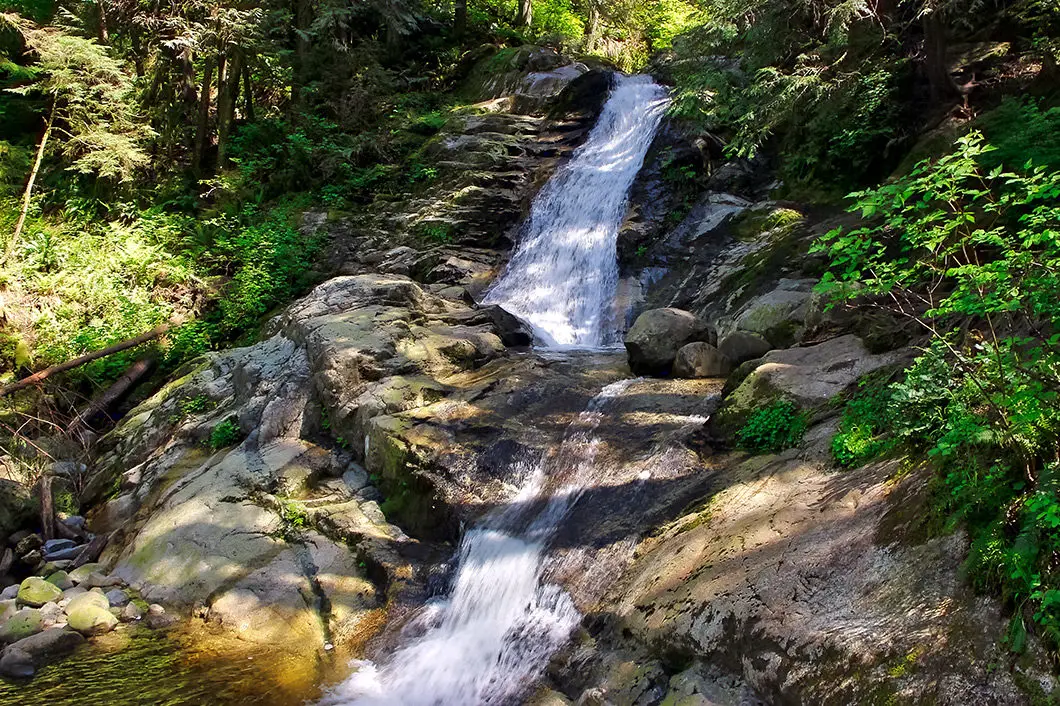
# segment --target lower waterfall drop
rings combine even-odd
[[[570,426],[556,454],[532,468],[525,486],[511,501],[464,535],[458,555],[458,565],[449,596],[429,602],[403,632],[400,647],[381,665],[361,661],[355,673],[320,702],[326,706],[463,706],[510,703],[541,674],[549,658],[567,639],[582,617],[564,589],[543,580],[547,542],[592,479],[598,441],[594,436],[608,401],[621,393],[633,380],[624,380],[605,387]]]

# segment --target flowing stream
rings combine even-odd
[[[607,385],[569,427],[559,447],[535,466],[512,469],[514,475],[525,479],[517,496],[465,534],[458,552],[456,573],[448,595],[430,601],[402,631],[395,651],[377,663],[362,661],[353,675],[330,692],[321,703],[331,706],[462,706],[515,703],[542,672],[551,656],[567,639],[582,617],[569,594],[546,578],[549,541],[580,496],[596,479],[597,431],[609,402],[634,381],[627,380]],[[664,89],[645,76],[619,77],[598,121],[584,145],[542,190],[535,202],[521,242],[507,270],[486,297],[531,323],[548,347],[600,347],[612,341],[617,327],[610,313],[617,281],[616,241],[629,190],[655,134],[667,101]]]
[[[668,102],[665,90],[646,76],[619,77],[595,127],[568,164],[561,168],[536,197],[519,243],[506,270],[486,295],[485,302],[499,305],[531,324],[538,338],[550,347],[596,348],[616,343],[621,320],[612,311],[618,279],[616,247],[618,232],[627,209],[628,192],[643,163]]]

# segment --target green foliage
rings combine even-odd
[[[999,592],[1015,610],[1009,646],[1020,650],[1027,636],[1021,610],[1030,605],[1037,628],[1055,648],[1060,644],[1060,574],[1052,558],[1060,548],[1057,458],[1060,451],[1060,336],[1054,333],[1060,325],[1060,175],[1030,161],[1022,170],[1009,172],[994,163],[994,151],[976,131],[958,140],[952,152],[935,161],[919,163],[908,175],[878,188],[853,194],[853,209],[867,219],[861,227],[828,232],[813,248],[831,261],[820,289],[837,297],[889,308],[920,323],[933,339],[902,379],[874,396],[855,398],[846,409],[833,449],[840,463],[856,463],[897,444],[928,453],[939,473],[935,485],[937,509],[953,523],[965,522],[973,539],[967,566],[978,588]]]
[[[802,412],[790,401],[779,400],[752,412],[744,426],[736,433],[736,440],[739,446],[749,451],[758,453],[775,452],[796,446],[800,443],[807,427],[808,421],[807,415]]]
[[[845,405],[836,435],[831,442],[831,450],[835,459],[840,465],[849,467],[862,464],[888,451],[896,445],[896,438],[893,434],[895,421],[901,418],[901,410],[893,405],[893,392],[887,387],[863,385],[861,391]]]
[[[280,500],[280,512],[281,526],[280,535],[284,538],[290,540],[295,539],[310,526],[309,517],[305,508],[301,505],[295,502],[284,500]]]
[[[450,224],[443,222],[423,222],[418,228],[418,232],[421,237],[428,241],[444,244],[451,243],[453,239],[452,229]]]
[[[54,510],[58,513],[63,513],[67,515],[77,515],[80,511],[80,505],[76,494],[68,488],[63,488],[53,494],[53,504]]]
[[[16,16],[8,15],[8,23],[18,28],[37,61],[33,68],[33,80],[7,89],[10,93],[42,97],[47,103],[50,116],[64,132],[65,140],[54,142],[70,163],[69,170],[122,182],[128,181],[150,162],[140,143],[154,134],[130,109],[130,96],[133,85],[120,60],[95,42],[54,27],[40,28]]]
[[[236,418],[229,417],[216,424],[212,430],[208,442],[209,447],[216,451],[220,449],[235,445],[242,439],[242,433]]]
[[[1053,170],[1060,169],[1060,107],[1045,108],[1037,101],[1007,97],[997,109],[984,114],[977,124],[995,150],[981,155],[980,159],[989,169],[1001,164],[1020,167],[1028,162]]]

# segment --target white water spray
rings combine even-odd
[[[563,588],[542,581],[546,544],[592,478],[598,442],[593,434],[603,418],[604,405],[634,381],[626,380],[605,387],[571,426],[556,455],[535,466],[522,490],[511,502],[464,536],[459,552],[459,563],[453,587],[448,597],[430,602],[405,631],[403,645],[381,666],[361,661],[356,672],[322,701],[327,706],[464,706],[511,703],[540,675],[552,653],[565,642],[582,617]],[[562,480],[559,488],[546,488],[546,481]]]
[[[646,76],[618,77],[614,88],[586,142],[576,152],[569,163],[559,170],[535,199],[521,239],[506,271],[485,296],[485,302],[499,305],[531,324],[537,336],[549,347],[597,348],[615,343],[619,324],[611,312],[618,280],[617,235],[626,212],[628,192],[650,146],[668,102],[665,90]]]

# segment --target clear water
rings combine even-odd
[[[612,311],[618,279],[617,236],[627,209],[628,193],[650,146],[668,102],[666,90],[645,76],[619,77],[595,127],[568,164],[559,170],[535,199],[519,243],[506,270],[486,295],[485,303],[497,304],[531,324],[538,338],[547,346],[595,348],[615,344],[621,320]]]

